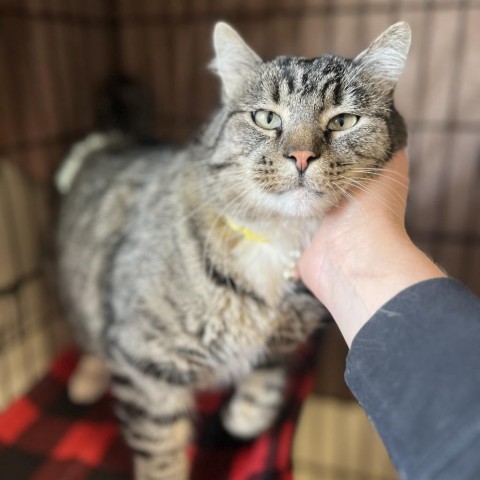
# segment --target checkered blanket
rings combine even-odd
[[[0,480],[132,480],[131,454],[123,441],[112,413],[112,401],[108,395],[96,404],[88,407],[74,405],[68,400],[65,387],[78,359],[78,352],[69,350],[56,359],[47,375],[35,386],[29,394],[15,402],[8,410],[0,415]],[[192,464],[192,480],[292,480],[291,450],[294,431],[302,401],[310,390],[312,379],[311,371],[313,346],[309,345],[302,351],[301,360],[294,365],[287,393],[288,401],[279,421],[271,430],[252,442],[244,442],[233,438],[222,428],[218,414],[219,407],[228,399],[229,392],[202,394],[198,396],[199,417],[196,442],[191,445],[189,452]]]

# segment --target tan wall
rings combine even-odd
[[[51,277],[43,249],[46,239],[50,239],[52,235],[45,231],[45,226],[50,224],[46,189],[34,184],[21,173],[16,165],[0,160],[0,411],[43,374],[50,359],[67,340],[67,333],[53,302]]]

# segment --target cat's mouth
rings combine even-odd
[[[269,189],[261,188],[259,189],[262,194],[260,198],[264,206],[269,209],[290,217],[317,217],[324,214],[328,207],[332,205],[331,192],[328,183],[322,180],[316,181],[305,176],[301,177],[289,176],[282,179],[283,181],[273,185],[269,185]]]
[[[282,206],[282,211],[288,215],[298,217],[317,216],[322,214],[325,210],[329,202],[324,200],[323,196],[324,196],[326,192],[303,185],[289,188],[284,190],[281,194],[277,196],[278,200],[278,204]]]
[[[304,197],[312,196],[319,197],[325,195],[325,191],[321,190],[318,190],[304,184],[303,181],[295,186],[283,189],[277,192],[278,195],[287,195],[289,194],[300,195]]]

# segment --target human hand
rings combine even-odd
[[[443,272],[411,242],[404,228],[404,220],[409,181],[408,172],[408,162],[405,151],[398,151],[377,175],[364,186],[351,191],[351,195],[337,208],[328,213],[317,234],[303,254],[298,265],[299,274],[304,282],[332,313],[349,345],[363,324],[387,301],[406,287],[425,279],[444,276]]]

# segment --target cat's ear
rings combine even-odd
[[[399,22],[391,26],[378,37],[367,49],[362,52],[354,59],[354,63],[359,64],[362,69],[368,70],[370,74],[384,84],[389,88],[393,88],[397,82],[404,68],[411,41],[411,29],[407,22]]]
[[[213,39],[216,56],[210,65],[211,69],[217,73],[222,79],[224,95],[228,98],[232,98],[255,68],[262,61],[258,55],[249,47],[235,30],[229,25],[223,22],[218,22],[215,26],[213,34]]]

